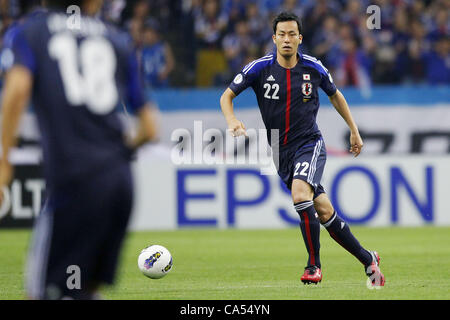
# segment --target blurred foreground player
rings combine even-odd
[[[101,7],[102,1],[47,1],[50,12],[27,18],[7,41],[7,59],[1,58],[8,69],[3,93],[2,110],[2,154],[0,166],[0,188],[8,184],[14,174],[8,159],[11,148],[15,146],[19,121],[31,96],[41,133],[48,199],[36,223],[30,255],[27,261],[27,294],[30,299],[94,299],[99,285],[113,283],[119,253],[132,208],[133,188],[130,166],[130,158],[135,149],[154,138],[156,134],[154,113],[145,100],[140,81],[136,57],[129,36],[92,17]],[[139,120],[139,128],[135,137],[126,139],[117,110],[123,101]],[[66,10],[69,5],[78,5],[84,13],[69,20]],[[78,270],[78,277],[69,279]]]
[[[356,156],[360,154],[363,143],[344,97],[336,87],[327,69],[315,58],[299,52],[298,48],[302,41],[301,22],[296,15],[289,13],[281,13],[275,19],[273,25],[273,41],[276,46],[276,51],[250,63],[237,75],[221,97],[220,104],[230,131],[235,136],[246,134],[244,124],[236,118],[233,111],[233,99],[244,90],[251,86],[255,92],[262,117],[268,133],[268,141],[271,141],[271,129],[279,130],[279,140],[272,142],[272,149],[276,143],[280,152],[273,155],[279,158],[278,174],[291,192],[295,208],[300,217],[300,228],[309,256],[306,268],[301,280],[304,284],[317,283],[322,280],[322,275],[319,250],[320,222],[327,229],[332,238],[353,255],[363,264],[367,275],[374,285],[384,285],[384,278],[379,268],[379,257],[378,253],[364,249],[350,231],[349,226],[338,216],[320,183],[326,160],[326,150],[321,133],[316,123],[316,117],[319,106],[318,87],[328,95],[331,102],[350,128],[351,132],[350,138],[351,152]]]

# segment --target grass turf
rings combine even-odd
[[[295,228],[280,230],[215,230],[207,229],[158,232],[137,232],[129,233],[125,242],[116,285],[102,289],[103,296],[107,299],[220,300],[268,300],[381,299],[450,299],[450,227],[390,228],[355,227],[351,230],[366,248],[379,251],[381,258],[381,267],[386,279],[386,286],[378,290],[369,290],[366,286],[366,278],[361,264],[331,239],[324,229],[321,233],[321,255],[323,279],[321,284],[305,286],[299,280],[306,261],[306,250],[299,230]],[[24,299],[23,273],[30,232],[25,230],[0,230],[0,299]],[[171,251],[174,261],[174,269],[164,278],[155,281],[144,277],[137,268],[137,258],[140,250],[150,244],[162,244]]]

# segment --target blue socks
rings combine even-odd
[[[349,227],[344,220],[339,217],[335,211],[331,218],[325,223],[322,224],[327,230],[332,238],[338,243],[345,249],[357,258],[364,266],[369,266],[372,262],[372,257],[370,253],[362,247],[358,241],[351,232]]]
[[[316,211],[314,207],[313,201],[305,201],[294,204],[296,210],[300,217],[300,227],[307,251],[309,256],[307,266],[316,266],[321,268],[320,257],[320,222]],[[359,260],[365,267],[372,263],[372,256],[369,251],[363,248],[355,237],[353,236],[347,223],[334,212],[331,218],[326,222],[322,224],[327,230],[332,238],[345,249]]]
[[[319,249],[320,251],[320,222],[312,201],[304,201],[293,205],[300,217],[300,227],[307,250],[309,255],[308,262],[307,266],[316,266],[321,268]]]

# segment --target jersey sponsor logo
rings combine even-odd
[[[303,80],[308,81],[310,81],[310,74],[303,74]]]
[[[307,97],[311,96],[312,92],[312,84],[310,82],[306,82],[302,84],[302,91],[303,95]]]
[[[239,84],[242,83],[243,79],[243,78],[242,74],[238,74],[234,79],[233,81],[235,84]]]
[[[271,75],[265,80],[268,81],[275,81],[275,77],[274,79],[273,75]]]

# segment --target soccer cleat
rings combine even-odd
[[[385,278],[383,274],[381,272],[379,265],[381,260],[379,254],[375,251],[369,251],[369,252],[372,256],[373,260],[371,264],[365,268],[366,275],[370,278],[368,280],[372,282],[372,286],[376,287],[379,286],[384,286],[385,284]]]
[[[320,268],[316,266],[309,266],[305,268],[305,271],[301,278],[301,280],[305,285],[313,283],[317,285],[322,279],[322,273]]]

